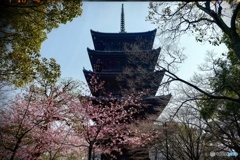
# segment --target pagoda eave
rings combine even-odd
[[[89,48],[87,48],[87,49],[89,56],[108,56],[113,54],[114,55],[125,55],[125,52],[123,51],[105,51],[97,50],[93,50]]]
[[[121,71],[126,67],[129,65],[131,66],[133,64],[128,64],[128,60],[127,59],[134,55],[134,56],[138,55],[138,57],[141,57],[141,55],[143,60],[144,58],[144,64],[146,65],[146,62],[148,62],[147,66],[146,66],[143,67],[152,71],[153,71],[158,59],[161,49],[160,47],[156,49],[142,51],[138,53],[136,52],[130,53],[126,53],[123,51],[111,51],[113,52],[107,51],[98,51],[87,48],[88,53],[92,68],[95,71],[106,72],[117,71],[117,72]],[[131,58],[134,59],[134,58],[135,57]]]
[[[151,30],[152,31],[140,32],[127,32],[115,33],[105,32],[101,32],[95,31],[91,29],[91,31],[90,29],[92,35],[97,36],[103,37],[105,38],[109,36],[110,37],[117,37],[115,36],[119,37],[118,36],[120,37],[125,36],[129,37],[130,36],[137,36],[135,35],[140,36],[138,35],[145,36],[150,36],[148,35],[153,36],[151,35],[155,36],[157,29]]]
[[[169,95],[153,96],[147,96],[143,97],[142,101],[141,101],[144,105],[148,104],[149,105],[158,106],[158,108],[164,109],[166,105],[167,105],[170,100],[172,96],[171,94],[167,94]],[[80,96],[82,97],[89,98],[89,99],[97,102],[98,101],[109,101],[109,97],[110,96],[102,96],[94,97],[90,97]],[[121,96],[114,96],[110,98],[110,99],[115,100],[122,100],[125,98]]]
[[[115,78],[120,75],[128,75],[128,73],[114,72],[96,72],[84,69],[83,70],[85,77],[86,78],[91,78],[91,76],[97,76],[101,79],[102,78],[110,78],[110,80],[113,76]],[[159,70],[161,71],[156,71],[152,73],[151,74],[150,76],[152,75],[154,78],[159,80],[159,83],[161,83],[161,81],[165,73],[165,70]],[[149,74],[151,73],[143,73],[138,72],[134,73],[131,73],[131,76],[140,76],[145,74]]]
[[[166,103],[167,105],[172,96],[170,93],[169,95],[153,96],[151,96],[143,98],[143,103],[148,104],[160,106],[166,106]]]
[[[102,56],[117,55],[128,55],[128,52],[126,51],[109,51],[95,50],[88,48],[87,47],[88,54],[91,56]],[[132,53],[143,53],[141,54],[149,53],[153,53],[155,52],[160,53],[161,49],[161,47],[159,47],[155,49],[148,50],[134,51],[136,52],[132,51]]]
[[[91,33],[94,45],[95,50],[122,50],[126,43],[127,44],[131,45],[134,41],[135,42],[141,43],[145,41],[145,43],[143,47],[142,45],[142,49],[146,48],[148,49],[152,49],[153,44],[156,33],[156,29],[154,29],[154,30],[146,32],[125,33],[108,33],[98,32],[91,30]]]
[[[142,119],[148,119],[148,122],[145,123],[147,123],[156,121],[156,120],[160,115],[165,108],[169,102],[171,98],[171,94],[167,95],[155,96],[151,96],[143,97],[143,98],[140,103],[142,103],[143,110],[138,114],[140,114]],[[120,96],[114,96],[109,98],[108,96],[91,97],[87,97],[83,96],[78,98],[82,99],[80,98],[85,98],[89,99],[93,101],[93,103],[97,103],[107,101],[105,102],[112,101],[119,101],[124,100],[124,97]],[[141,123],[143,123],[142,121]]]
[[[128,85],[130,84],[127,77],[126,79],[124,76],[129,77],[129,75],[127,74],[123,74],[120,72],[97,72],[89,71],[84,69],[83,71],[85,76],[85,78],[91,90],[91,83],[92,77],[96,78],[98,84],[104,83],[105,93],[110,93],[114,95],[122,95],[123,92],[130,89],[136,89],[136,91],[144,91],[144,89],[148,89],[145,91],[148,92],[150,96],[151,95],[155,95],[161,82],[165,72],[164,70],[151,73],[139,73],[139,72],[132,74],[130,79],[136,79],[136,77],[144,77],[144,79],[140,79],[139,82],[141,82],[134,85]],[[91,93],[95,96],[96,96],[100,93]],[[122,79],[121,75],[122,76],[124,77]]]
[[[96,72],[89,70],[83,69],[83,70],[85,77],[90,77],[88,76],[95,75],[100,77],[98,78],[104,77],[108,78],[109,77],[115,77],[121,73],[119,72]]]

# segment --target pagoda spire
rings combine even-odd
[[[121,16],[121,20],[120,29],[120,33],[125,33],[125,26],[124,13],[124,6],[122,3]]]

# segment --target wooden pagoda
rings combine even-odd
[[[127,33],[125,30],[123,4],[122,7],[121,18],[120,33],[107,33],[99,32],[91,30],[91,33],[94,46],[94,49],[87,48],[87,50],[93,71],[83,69],[86,80],[93,96],[98,98],[102,98],[101,97],[110,93],[117,98],[121,98],[125,94],[124,90],[130,90],[128,83],[129,78],[119,78],[119,76],[126,74],[123,70],[129,67],[137,67],[138,64],[134,64],[129,63],[129,57],[131,51],[126,51],[126,46],[133,46],[139,43],[139,41],[143,42],[144,40],[144,45],[139,45],[137,51],[133,50],[131,54],[138,52],[138,54],[148,54],[150,58],[144,60],[144,65],[140,61],[139,63],[145,70],[145,72],[141,72],[137,70],[131,70],[131,74],[130,78],[143,77],[147,77],[149,78],[142,82],[141,86],[136,85],[132,86],[138,91],[145,90],[149,91],[147,96],[143,100],[144,103],[148,104],[148,108],[145,109],[144,117],[151,117],[152,121],[156,120],[169,101],[172,95],[164,95],[156,96],[157,91],[165,72],[164,70],[156,71],[155,66],[157,63],[161,48],[153,49],[153,45],[156,32],[156,29],[151,31],[143,32]],[[91,80],[92,76],[98,77],[100,81],[104,82],[104,94],[103,96],[103,91],[94,92],[91,88]]]

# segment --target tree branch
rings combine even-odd
[[[209,93],[208,93],[195,85],[180,78],[176,75],[172,73],[171,72],[166,70],[166,72],[170,74],[171,75],[166,75],[170,77],[171,77],[177,81],[184,82],[182,83],[186,84],[191,87],[203,94],[212,99],[223,99],[235,102],[240,103],[240,99],[233,98],[225,96],[221,96],[213,95]]]
[[[240,9],[240,4],[239,2],[237,6],[233,12],[233,14],[231,20],[231,29],[235,31],[236,31],[236,24],[235,24],[238,13]]]
[[[222,31],[228,35],[230,35],[230,29],[218,14],[217,14],[212,10],[209,8],[209,9],[202,6],[197,2],[196,1],[196,6],[201,10],[208,14],[209,16],[213,18],[214,22],[222,29]]]

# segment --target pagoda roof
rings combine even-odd
[[[98,77],[98,84],[101,84],[99,83],[104,82],[104,89],[106,93],[111,93],[114,95],[121,95],[123,90],[121,89],[126,89],[128,88],[127,83],[127,77],[126,79],[122,78],[117,78],[121,75],[129,75],[118,72],[97,72],[89,71],[84,69],[83,71],[87,82],[90,89],[92,93],[92,95],[96,96],[100,96],[100,94],[98,93],[93,93],[91,89],[90,83],[92,76]],[[142,82],[142,85],[144,86],[134,86],[137,90],[150,89],[150,95],[155,95],[161,82],[163,77],[165,73],[165,70],[160,70],[162,71],[156,71],[151,73],[151,74],[147,73],[135,72],[137,73],[132,73],[131,76],[136,76],[141,77],[145,75],[143,74],[148,74],[146,82]]]
[[[132,64],[128,64],[128,57],[132,54],[134,54],[134,52],[130,53],[131,54],[126,53],[123,51],[106,51],[92,50],[88,48],[87,49],[92,68],[94,71],[105,72],[117,71],[120,72],[124,69],[123,68],[127,66],[127,64],[130,65],[134,65]],[[142,57],[145,59],[148,58],[149,62],[147,66],[144,66],[144,68],[148,69],[153,71],[157,62],[158,58],[161,49],[160,47],[156,49],[143,51],[140,51],[140,54],[151,54],[151,56]],[[145,61],[144,63],[146,64],[147,62]]]
[[[101,77],[113,77],[114,75],[114,77],[120,74],[119,72],[96,72],[89,70],[83,69],[84,74],[87,75],[91,74]]]
[[[139,116],[143,117],[141,118],[143,119],[147,119],[147,121],[140,122],[143,123],[148,123],[152,121],[152,122],[156,121],[156,120],[160,115],[165,108],[169,102],[172,96],[170,95],[172,94],[168,94],[168,95],[155,96],[151,96],[143,98],[142,103],[147,105],[143,108],[143,111],[139,113]]]
[[[147,96],[143,97],[141,101],[142,101],[143,104],[150,104],[156,106],[161,106],[162,108],[160,109],[164,109],[164,108],[167,104],[172,96],[173,95],[169,94],[168,95],[152,96]],[[109,101],[109,99],[114,100],[121,100],[125,97],[119,96],[115,96],[111,97],[107,96],[91,97],[81,96],[82,97],[88,98],[94,101],[94,100],[99,101]]]
[[[87,48],[87,50],[89,54],[89,56],[92,55],[106,56],[111,55],[125,55],[125,52],[123,51],[105,51],[97,50],[93,50],[89,48]]]
[[[103,55],[105,56],[112,55],[126,55],[126,52],[124,51],[109,51],[95,50],[88,48],[87,49],[87,50],[90,56],[91,55],[101,55],[99,56]],[[148,50],[144,50],[138,51],[144,54],[146,52],[148,53],[154,51],[158,51],[158,49],[160,53],[161,47],[157,47],[159,48]]]
[[[125,44],[132,44],[137,42],[141,40],[141,41],[146,40],[147,45],[143,46],[148,49],[152,49],[153,44],[156,33],[157,30],[155,28],[154,30],[145,32],[135,32],[129,33],[125,32],[115,33],[109,33],[99,32],[91,30],[91,33],[94,45],[95,50],[123,50],[124,43]]]
[[[146,96],[142,97],[141,102],[143,104],[142,108],[143,110],[138,114],[138,118],[148,119],[148,123],[147,121],[148,124],[150,119],[151,122],[157,121],[156,120],[165,108],[169,102],[172,96],[171,94],[167,94],[169,95],[151,96]],[[106,96],[93,97],[85,96],[81,96],[78,98],[86,98],[96,103],[99,103],[99,101],[103,102],[106,101],[125,100],[123,99],[128,97],[120,96],[110,96],[112,97]]]
[[[106,37],[104,36],[111,37],[117,37],[115,36],[120,37],[124,36],[126,37],[131,36],[135,36],[133,37],[141,35],[142,36],[149,36],[153,35],[155,36],[157,29],[151,30],[152,31],[140,32],[115,32],[117,33],[103,32],[95,31],[91,29],[92,36],[93,35],[99,36],[103,36]]]
[[[99,77],[100,78],[108,78],[115,77],[123,73],[115,72],[96,72],[89,70],[83,69],[83,70],[85,77],[90,78],[92,77],[89,75],[95,75]],[[152,73],[155,74],[156,74],[160,76],[160,77],[157,77],[159,78],[162,77],[160,78],[164,78],[162,76],[164,75],[165,71],[166,70],[159,70],[161,71],[156,71]],[[140,76],[141,74],[145,74],[141,72],[142,73],[138,72],[133,73],[136,75],[139,75]]]

